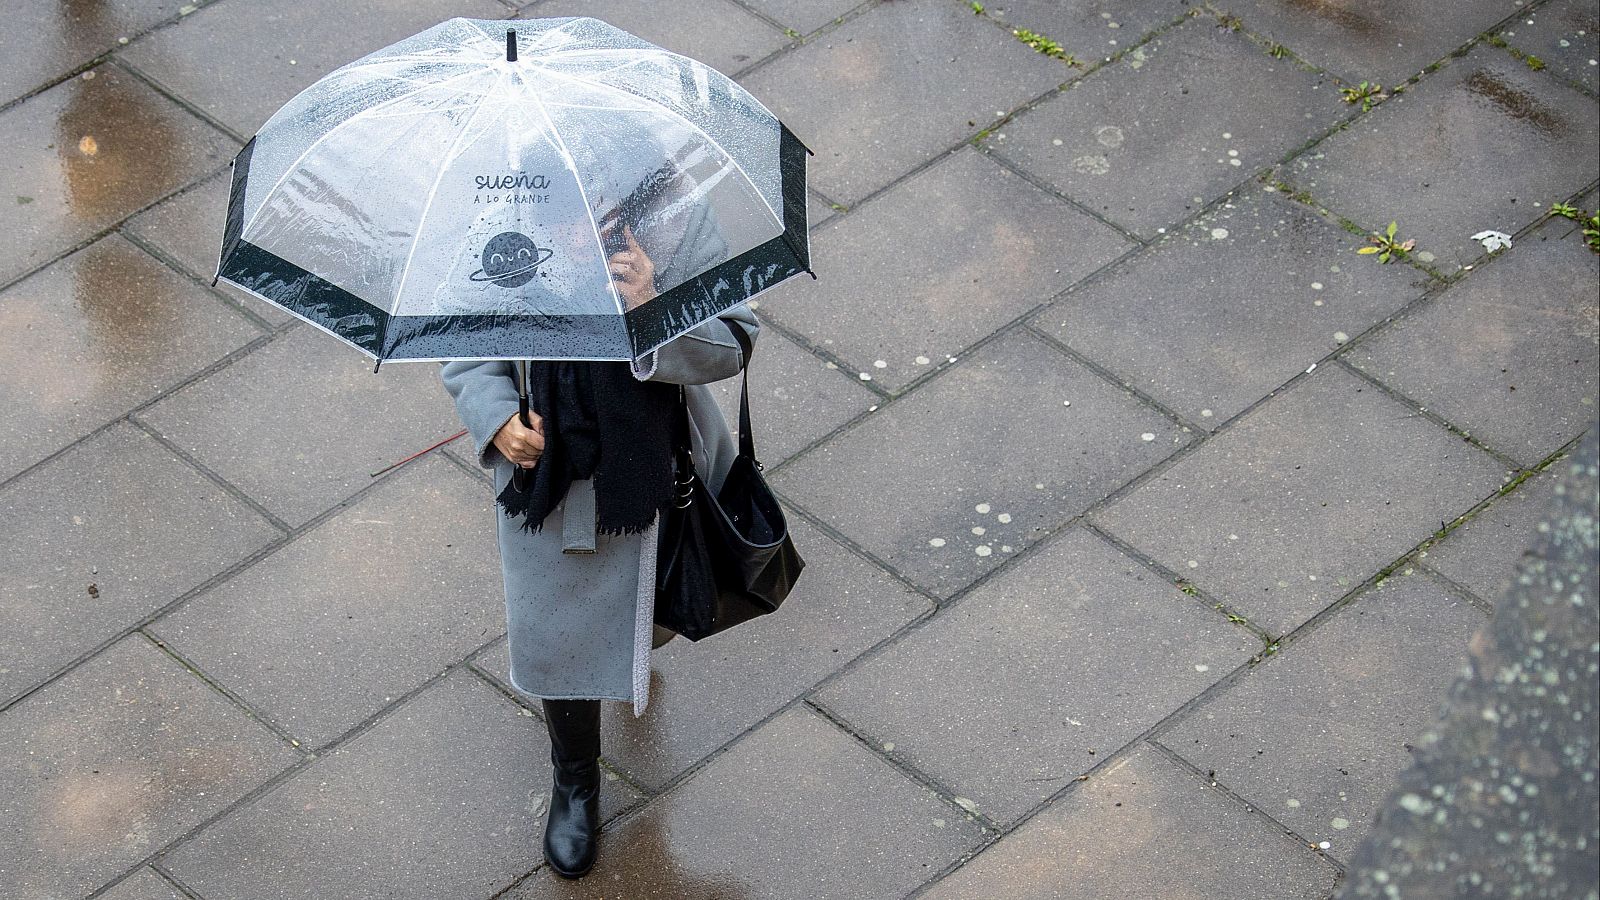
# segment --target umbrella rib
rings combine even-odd
[[[609,264],[604,245],[594,218],[594,209],[587,196],[582,175],[579,171],[575,160],[549,115],[537,88],[527,82],[519,69],[514,69],[517,78],[529,89],[529,93],[537,106],[549,129],[551,138],[558,147],[573,176],[594,235],[600,260],[606,264],[607,277],[606,281],[619,314],[625,314],[625,309],[614,278],[610,277]]]
[[[436,197],[438,188],[452,160],[452,156],[470,131],[472,125],[490,95],[486,92],[480,95],[461,130],[442,160],[426,201],[418,218],[417,232],[413,237],[391,305],[390,314],[395,315],[403,296],[404,288],[409,276],[409,271],[425,225],[427,216]]]
[[[482,69],[462,73],[432,84],[409,90],[387,101],[359,111],[348,118],[337,123],[324,134],[318,138],[289,165],[269,189],[263,194],[261,203],[240,231],[241,236],[248,233],[255,222],[266,208],[268,200],[283,184],[304,160],[320,145],[349,125],[384,108],[391,106],[425,91],[440,87],[462,78],[481,73]]]

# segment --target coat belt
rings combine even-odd
[[[564,497],[563,530],[563,552],[569,554],[596,553],[597,512],[593,478],[571,481]]]

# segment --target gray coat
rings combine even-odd
[[[638,535],[595,534],[592,479],[575,482],[536,534],[496,512],[505,592],[512,687],[532,697],[632,700],[634,716],[641,715],[648,703],[657,525]],[[706,384],[739,374],[742,353],[730,329],[740,327],[754,342],[760,327],[749,307],[740,305],[680,336],[633,365],[636,379],[685,384],[696,473],[711,491],[719,490],[737,452],[730,429]],[[444,364],[441,377],[473,442],[478,462],[493,471],[496,494],[510,478],[514,466],[491,444],[494,434],[519,408],[509,361],[460,361]],[[572,544],[595,546],[593,554],[563,552]]]

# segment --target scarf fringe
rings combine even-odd
[[[542,532],[543,520],[535,522],[529,512],[529,493],[516,491],[509,481],[495,500],[507,518],[521,518],[520,530],[532,533]],[[659,506],[649,521],[642,524],[617,527],[607,525],[597,522],[595,533],[616,536],[643,534],[658,521],[660,514]]]

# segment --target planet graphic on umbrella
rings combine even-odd
[[[538,274],[539,266],[550,259],[554,251],[550,248],[541,248],[530,238],[517,232],[503,232],[488,240],[482,252],[481,269],[469,276],[469,280],[476,282],[489,282],[505,288],[518,287],[525,284]]]

